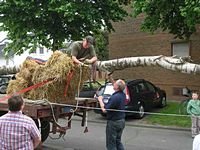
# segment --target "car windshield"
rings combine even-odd
[[[113,88],[113,85],[111,84],[107,84],[105,88],[104,93],[106,95],[111,95],[115,92]]]

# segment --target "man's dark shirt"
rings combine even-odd
[[[114,93],[113,94],[110,98],[108,102],[105,106],[105,109],[109,109],[124,110],[125,108],[125,101],[126,97],[123,91],[118,91]],[[107,119],[110,120],[114,120],[112,121],[123,119],[125,118],[125,113],[120,111],[111,111],[107,110]]]

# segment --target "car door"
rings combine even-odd
[[[131,110],[137,110],[138,106],[138,101],[142,100],[142,98],[140,94],[139,95],[139,91],[136,84],[132,83],[131,83],[127,84],[127,85],[129,96],[130,102],[128,103],[129,107],[132,107]]]
[[[139,106],[141,102],[145,104],[146,104],[145,96],[144,91],[144,87],[145,87],[143,83],[141,82],[131,82],[133,83],[129,83],[127,86],[129,90],[130,100],[129,104],[127,105],[131,105],[133,108],[133,109],[137,110],[137,109]]]
[[[139,82],[136,87],[138,88],[139,94],[141,98],[141,101],[144,103],[145,107],[147,110],[151,108],[152,106],[152,96],[149,91],[144,81],[140,82]]]
[[[159,102],[159,96],[157,90],[157,88],[151,83],[147,81],[146,80],[145,85],[146,85],[148,90],[148,94],[147,95],[152,103],[152,105],[154,105]]]

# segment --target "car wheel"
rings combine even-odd
[[[6,94],[7,86],[6,85],[2,85],[1,87],[0,85],[0,93],[2,94]]]
[[[160,107],[162,108],[166,106],[167,104],[166,97],[162,97],[160,103]]]
[[[144,110],[145,112],[144,105],[141,103],[139,106],[138,111],[139,112],[135,114],[136,116],[136,118],[141,119],[144,117],[145,113]]]

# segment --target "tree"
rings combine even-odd
[[[141,28],[143,31],[147,31],[152,33],[156,31],[157,29],[161,29],[164,31],[169,31],[169,33],[174,34],[176,38],[189,38],[196,30],[195,25],[200,23],[200,1],[198,0],[134,0],[132,4],[133,12],[133,16],[136,17],[141,14],[145,14],[145,18],[143,23],[142,24]]]
[[[96,51],[98,58],[98,59],[102,61],[103,60],[107,60],[109,59],[109,55],[108,44],[109,44],[108,40],[108,36],[109,32],[106,30],[98,30],[100,31],[95,34],[96,42]]]
[[[117,70],[122,70],[127,68],[143,66],[158,66],[167,69],[180,72],[183,73],[191,74],[195,74],[200,75],[200,65],[198,64],[190,63],[190,58],[186,57],[176,57],[178,56],[169,57],[161,55],[159,56],[154,56],[136,57],[132,57],[122,58],[104,61],[97,61],[97,68],[102,71],[109,73],[111,73]],[[19,71],[19,66],[18,68],[14,67],[7,68],[4,66],[2,67],[0,67],[0,75],[7,74],[15,73]]]
[[[30,51],[34,51],[38,45],[41,45],[51,49],[54,51],[60,47],[64,41],[68,39],[77,40],[88,34],[92,32],[94,33],[98,30],[104,27],[110,31],[114,30],[111,22],[114,21],[114,22],[122,20],[128,13],[123,9],[123,5],[127,5],[129,2],[129,0],[115,0],[117,1],[109,0],[104,1],[100,0],[40,0],[30,0],[32,1],[22,0],[18,1],[14,0],[2,0],[0,3],[0,24],[1,22],[0,31],[8,31],[8,37],[12,42],[6,47],[5,51],[10,51],[11,49],[17,54],[21,54],[24,50],[30,49]]]

